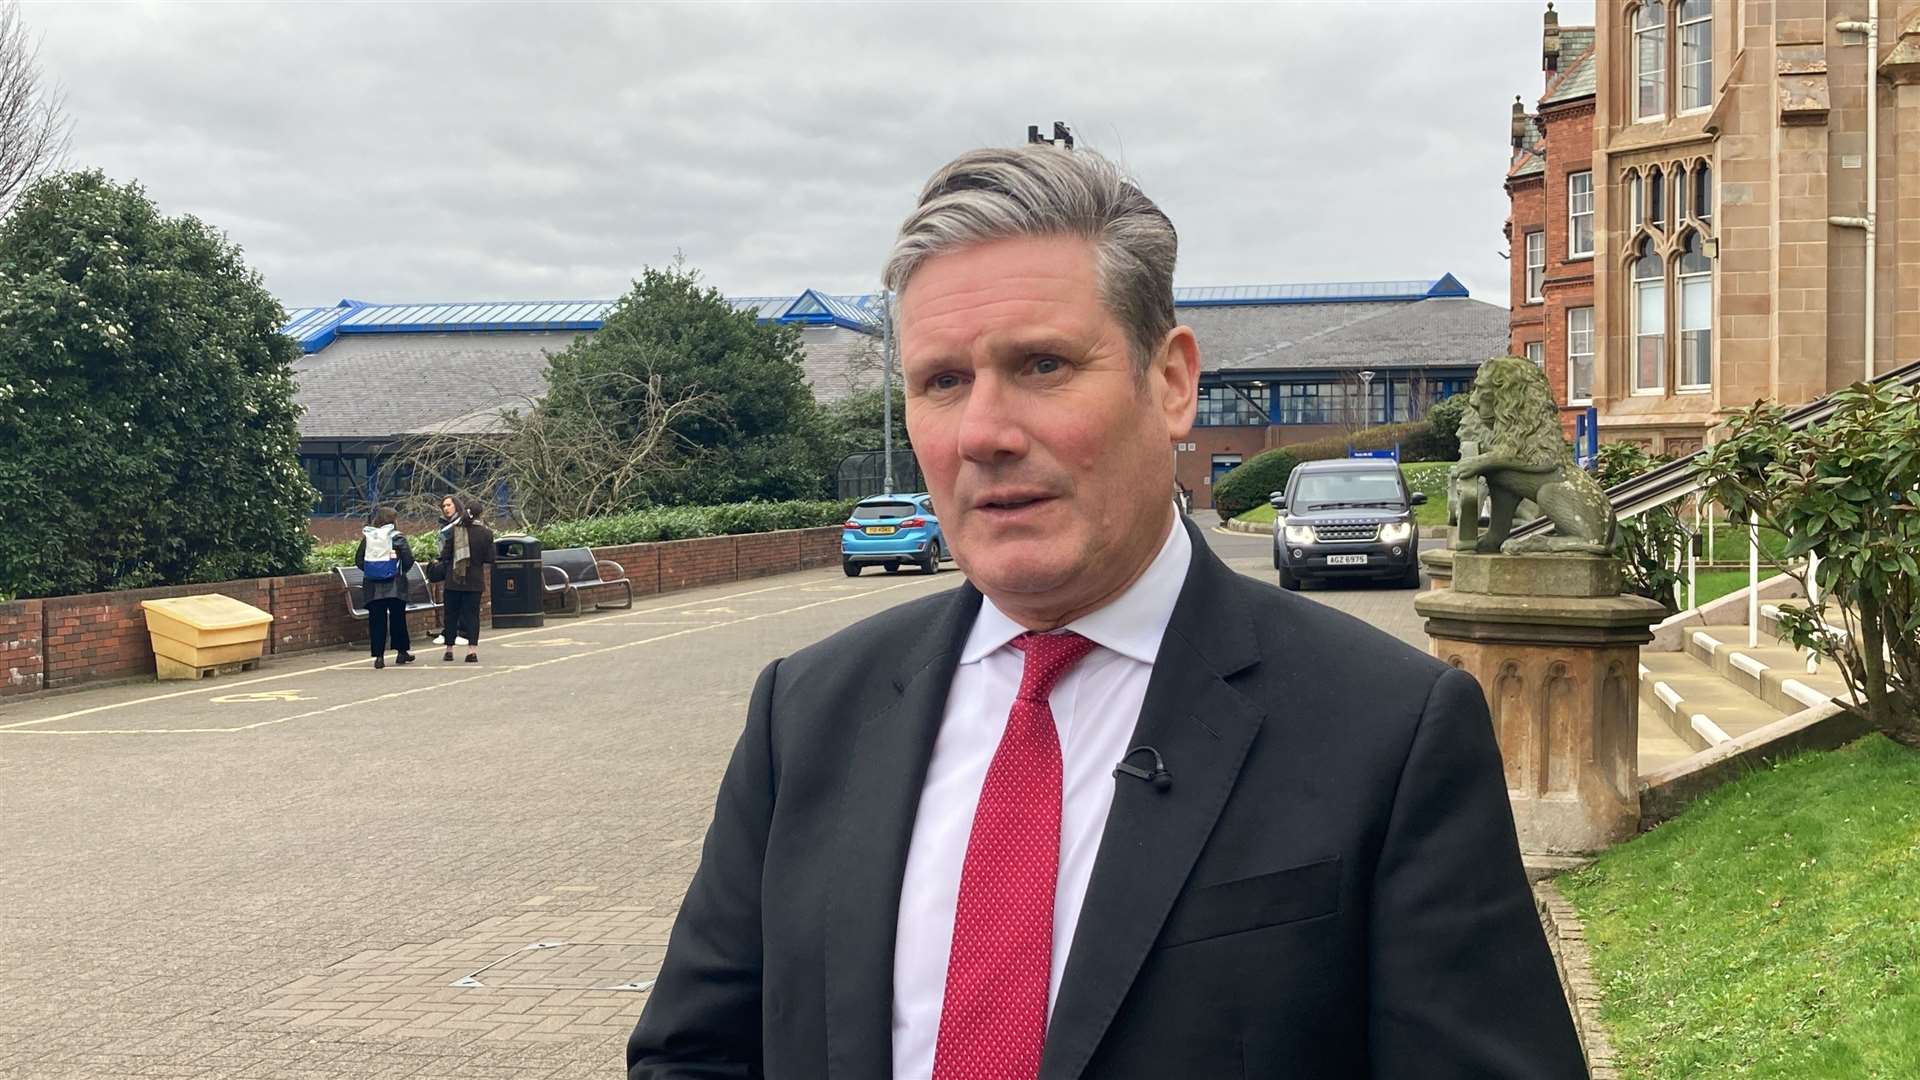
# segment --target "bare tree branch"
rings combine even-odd
[[[70,138],[72,123],[64,114],[62,93],[41,86],[37,42],[30,39],[18,3],[0,0],[0,218],[4,216],[27,187],[63,165]]]

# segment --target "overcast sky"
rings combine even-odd
[[[1067,120],[1083,143],[1121,159],[1173,219],[1182,238],[1178,285],[1460,277],[1480,299],[1507,302],[1502,236],[1508,109],[1516,92],[1538,97],[1541,1],[1279,2],[1228,5],[624,4],[28,4],[45,77],[62,86],[75,127],[70,163],[141,181],[166,212],[193,212],[229,232],[288,306],[367,301],[607,298],[678,252],[728,295],[871,291],[890,238],[928,172],[963,148],[1023,141],[1027,124]],[[1561,3],[1564,24],[1591,23],[1592,2]]]

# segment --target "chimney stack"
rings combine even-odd
[[[1549,0],[1543,22],[1543,59],[1544,69],[1550,73],[1557,72],[1560,60],[1560,37],[1558,16],[1553,7],[1553,3]]]

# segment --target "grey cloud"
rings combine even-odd
[[[289,304],[329,303],[343,296],[380,300],[615,296],[640,269],[684,252],[715,286],[733,294],[872,289],[892,231],[930,170],[968,145],[1019,140],[1028,124],[1068,120],[1085,142],[1122,158],[1181,228],[1183,285],[1459,274],[1481,298],[1503,302],[1504,110],[1514,93],[1537,94],[1539,6],[1530,2],[1216,5],[446,5],[30,5],[48,71],[65,85],[76,124],[73,162],[143,181],[168,211],[192,211],[229,232]]]

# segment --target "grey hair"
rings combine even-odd
[[[997,240],[1021,237],[1069,236],[1085,239],[1094,245],[1099,286],[1105,306],[1127,332],[1137,372],[1142,372],[1175,324],[1172,282],[1179,242],[1170,218],[1111,162],[1092,151],[1035,144],[1009,148],[983,148],[964,153],[937,171],[924,187],[915,209],[902,224],[885,266],[884,285],[897,296],[926,259]]]

